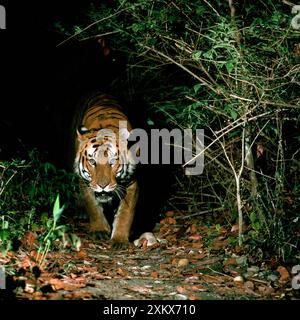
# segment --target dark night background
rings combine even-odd
[[[26,1],[14,2],[2,1],[1,4],[6,7],[7,23],[7,30],[1,30],[0,38],[1,58],[1,120],[0,124],[1,136],[1,158],[8,158],[15,155],[15,153],[22,155],[22,149],[37,147],[49,152],[50,160],[61,162],[56,155],[57,151],[64,147],[61,137],[75,105],[86,90],[98,89],[109,92],[109,84],[116,75],[115,70],[120,70],[120,65],[116,68],[110,63],[110,59],[103,59],[99,45],[94,41],[84,43],[79,45],[77,41],[71,41],[60,47],[55,46],[67,37],[59,33],[54,27],[54,23],[59,21],[66,25],[72,25],[82,18],[84,10],[90,5],[89,1],[78,1],[74,2],[53,0],[55,1]]]

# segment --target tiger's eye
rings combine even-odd
[[[109,162],[111,166],[114,166],[116,164],[117,160],[117,158],[112,158],[112,160],[111,158]]]
[[[96,165],[96,163],[95,159],[91,158],[93,159],[89,159],[89,163],[94,166]]]

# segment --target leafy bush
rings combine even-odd
[[[28,161],[24,160],[14,160],[10,162],[0,162],[0,214],[1,218],[0,229],[0,247],[3,252],[17,247],[19,242],[27,231],[35,232],[39,234],[41,249],[45,241],[59,229],[55,223],[58,219],[58,213],[62,213],[58,208],[58,195],[60,195],[65,205],[69,205],[66,211],[72,211],[72,206],[74,202],[77,184],[76,179],[73,175],[57,169],[51,164],[43,161],[41,155],[35,150],[30,153]]]

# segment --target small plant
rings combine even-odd
[[[220,232],[221,228],[221,225],[220,224],[216,224],[215,227],[217,232]]]
[[[40,245],[44,248],[47,243],[49,249],[48,240],[59,232],[63,232],[64,226],[57,226],[57,222],[61,215],[63,210],[68,213],[73,210],[75,202],[76,186],[76,178],[74,175],[58,169],[53,165],[44,161],[41,154],[34,150],[29,153],[29,160],[17,160],[0,162],[0,248],[3,253],[17,248],[27,231],[32,231],[37,233],[43,241]],[[60,200],[58,194],[63,198],[65,204],[61,209],[59,203]],[[48,217],[53,203],[52,216]]]
[[[64,204],[61,208],[60,205],[59,194],[58,194],[55,201],[52,212],[52,216],[47,222],[47,230],[49,230],[46,234],[46,235],[41,237],[40,242],[41,243],[40,247],[38,251],[37,261],[41,269],[44,263],[44,262],[52,243],[57,239],[61,239],[65,236],[66,226],[62,225],[58,226],[57,223],[61,216],[61,215],[65,208]]]

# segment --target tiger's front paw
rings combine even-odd
[[[119,239],[119,241],[114,239],[112,239],[112,249],[117,250],[124,250],[128,248],[129,246],[129,241],[127,240],[120,241]]]

